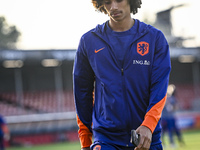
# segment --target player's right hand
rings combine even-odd
[[[136,129],[136,133],[140,135],[140,138],[138,146],[134,149],[136,150],[149,150],[152,138],[152,133],[150,129],[145,126],[140,126]]]

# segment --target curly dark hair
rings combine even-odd
[[[128,0],[128,1],[130,5],[130,9],[131,13],[136,14],[138,12],[138,8],[141,8],[142,0]],[[93,5],[96,9],[97,10],[106,14],[107,14],[107,12],[103,6],[103,0],[92,0]]]

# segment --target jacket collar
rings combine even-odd
[[[139,20],[135,19],[137,22],[137,32],[135,37],[137,38],[134,38],[134,41],[138,39],[148,33],[151,26],[144,23],[145,22],[140,22]],[[95,29],[93,31],[94,35],[95,34],[104,40],[106,40],[105,32],[106,30],[106,23],[109,21],[106,21],[106,22],[100,25],[97,25]]]

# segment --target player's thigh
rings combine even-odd
[[[92,150],[117,150],[115,147],[115,146],[102,142],[96,142],[92,144],[91,149]]]
[[[132,150],[135,148],[131,147],[133,148],[129,147],[130,148],[121,146],[105,143],[106,142],[96,142],[92,144],[91,149],[92,150]]]

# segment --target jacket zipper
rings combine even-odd
[[[124,71],[122,67],[121,69],[121,75],[123,76],[124,75]]]

